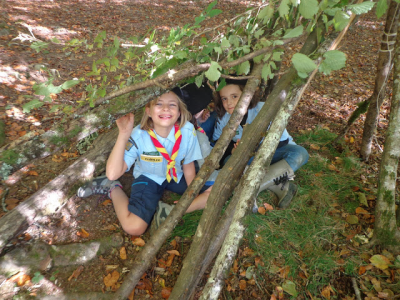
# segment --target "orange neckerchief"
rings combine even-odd
[[[179,127],[176,123],[174,126],[175,130],[175,143],[173,147],[171,157],[170,157],[168,153],[164,147],[158,140],[156,135],[153,130],[149,130],[148,132],[153,143],[156,148],[168,162],[167,167],[166,178],[168,182],[171,182],[171,176],[174,180],[174,181],[178,183],[178,181],[175,164],[175,160],[178,155],[178,153],[180,145],[182,138],[181,132]]]

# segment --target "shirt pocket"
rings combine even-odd
[[[140,167],[142,171],[148,173],[153,174],[157,176],[165,176],[166,172],[166,163],[164,163],[164,160],[162,156],[155,156],[143,155],[143,153],[140,157]]]

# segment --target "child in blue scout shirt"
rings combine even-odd
[[[297,191],[297,186],[288,180],[293,180],[295,171],[305,164],[308,160],[309,156],[306,149],[294,143],[286,129],[285,129],[272,159],[269,170],[260,186],[259,192],[268,189],[275,193],[278,198],[278,206],[281,208],[287,208]],[[242,80],[226,80],[226,84],[219,92],[219,96],[215,104],[218,117],[213,136],[214,141],[218,140],[222,132],[222,129],[226,126],[235,107],[242,93],[246,82]],[[253,99],[249,105],[248,110],[240,124],[221,161],[222,166],[227,161],[239,142],[242,136],[244,126],[253,122],[253,121],[263,106],[265,102],[257,102]]]
[[[159,202],[164,190],[166,189],[179,194],[183,194],[196,175],[194,161],[202,158],[194,127],[189,121],[191,116],[182,100],[174,92],[168,92],[147,104],[145,108],[145,112],[140,125],[134,128],[134,117],[131,113],[120,118],[116,121],[119,131],[118,138],[107,162],[105,176],[96,179],[78,190],[78,196],[85,197],[95,194],[107,194],[112,200],[118,218],[124,230],[131,235],[140,235],[144,233],[152,220],[157,208],[156,227],[166,218],[173,206]],[[132,185],[130,198],[127,197],[117,179],[130,169],[135,162],[133,174],[135,178]],[[204,208],[211,188],[203,187],[202,193],[194,200],[187,210],[189,212]]]

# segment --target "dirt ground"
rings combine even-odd
[[[38,38],[45,40],[55,37],[63,41],[73,38],[92,38],[100,29],[122,38],[146,33],[147,29],[154,26],[161,32],[166,32],[172,27],[188,23],[206,7],[199,1],[164,1],[133,1],[129,2],[109,1],[1,1],[0,16],[0,104],[1,118],[6,124],[6,143],[14,140],[32,130],[47,130],[61,117],[55,113],[49,114],[50,106],[59,103],[74,103],[80,91],[61,95],[50,104],[43,106],[27,115],[22,112],[22,105],[30,100],[33,83],[43,81],[43,74],[34,65],[41,64],[59,70],[62,79],[66,80],[79,75],[91,62],[85,61],[84,55],[73,55],[66,57],[60,48],[49,49],[49,53],[37,53],[29,47],[29,43],[14,40],[20,33],[33,34]],[[111,203],[107,198],[96,196],[82,199],[72,196],[65,207],[56,215],[38,220],[16,239],[10,242],[6,252],[39,240],[51,245],[78,243],[103,237],[119,231],[123,236],[127,259],[122,259],[118,250],[105,255],[85,266],[82,275],[75,279],[68,279],[78,266],[52,268],[50,276],[56,276],[54,281],[48,280],[43,283],[49,293],[68,292],[103,292],[112,289],[104,287],[104,278],[111,266],[127,266],[141,247],[132,243],[137,238],[123,234]],[[334,132],[338,132],[358,103],[366,99],[372,94],[379,43],[384,24],[378,21],[372,12],[359,19],[346,35],[339,49],[347,54],[347,67],[330,76],[318,75],[306,92],[291,120],[288,129],[294,136],[299,130],[313,128],[318,125],[327,127]],[[54,156],[31,162],[26,169],[21,170],[7,181],[1,183],[2,192],[8,187],[8,194],[3,200],[9,210],[38,190],[73,162],[78,157],[63,157],[61,153],[73,151],[73,144],[71,149],[65,149],[58,154],[58,159],[54,161]],[[157,257],[158,261],[166,262],[171,257],[167,250],[179,249],[181,256],[175,256],[172,265],[164,270],[170,273],[169,282],[161,282],[155,268],[143,279],[144,285],[152,284],[151,296],[146,288],[137,288],[135,299],[162,299],[162,286],[171,287],[181,265],[182,260],[190,245],[190,239],[176,239],[176,243],[166,244]],[[229,1],[220,1],[217,7],[225,12],[206,26],[211,27],[245,10],[248,1],[235,2],[235,6]],[[388,103],[384,103],[370,166],[375,168],[379,157],[379,147],[383,142],[382,132],[387,124]],[[359,150],[362,118],[351,129],[348,135],[355,138],[353,149],[355,153]],[[336,290],[342,290],[344,296],[352,288],[349,278],[338,277]],[[121,180],[124,186],[129,188],[132,177],[128,172]],[[240,299],[249,299],[253,293],[249,290],[239,295]],[[29,292],[33,298],[37,291],[32,285]],[[164,201],[170,201],[170,194],[165,194]],[[145,242],[149,236],[147,232],[142,238]],[[7,212],[0,210],[0,217]],[[11,299],[13,295],[9,294],[5,299]]]

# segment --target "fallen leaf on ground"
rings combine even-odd
[[[171,292],[172,289],[170,288],[163,288],[161,292],[161,295],[163,299],[169,299]]]
[[[333,291],[331,286],[329,285],[324,288],[323,289],[321,293],[321,294],[324,298],[329,300],[331,297],[331,293],[334,294],[334,291]]]
[[[180,256],[180,253],[176,250],[168,250],[167,253],[172,254],[179,256]]]
[[[89,237],[89,233],[84,229],[82,228],[81,230],[77,232],[77,235],[83,238],[85,238]]]
[[[370,258],[370,262],[376,267],[382,270],[384,270],[388,268],[391,263],[390,262],[385,256],[381,255],[375,255]]]
[[[30,276],[22,272],[20,272],[15,275],[14,275],[8,279],[9,282],[13,282],[17,283],[18,286],[22,286],[26,283],[31,280]]]
[[[119,274],[117,271],[112,271],[114,272],[110,273],[106,276],[105,276],[103,280],[106,287],[110,287],[114,285],[118,280],[120,275]]]
[[[258,213],[262,214],[263,215],[267,214],[266,213],[266,209],[263,207],[258,207]]]
[[[38,176],[39,175],[38,172],[32,170],[32,171],[27,172],[28,175],[34,176]]]
[[[263,204],[265,208],[267,211],[271,211],[274,210],[273,206],[267,203],[265,203]]]
[[[245,280],[240,280],[239,283],[239,288],[242,290],[246,290],[247,284]]]
[[[101,204],[104,206],[106,206],[112,204],[112,200],[108,199],[106,200]]]
[[[134,245],[142,247],[145,245],[145,241],[143,239],[139,238],[135,238],[132,242]]]
[[[127,259],[127,256],[125,247],[121,247],[120,252],[120,258],[124,260]]]
[[[68,278],[68,282],[69,281],[74,278],[77,279],[79,275],[83,272],[84,268],[83,266],[79,266],[75,271],[73,271],[72,275]]]

